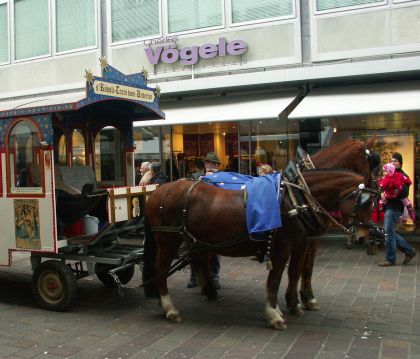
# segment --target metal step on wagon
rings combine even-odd
[[[98,78],[86,70],[86,90],[78,93],[55,95],[0,103],[0,226],[1,230],[0,253],[0,265],[9,266],[13,264],[13,253],[17,251],[30,251],[33,271],[32,290],[37,303],[45,309],[59,311],[70,305],[77,292],[77,279],[94,274],[107,286],[115,286],[128,283],[133,276],[135,266],[143,261],[143,250],[141,235],[144,224],[144,207],[148,197],[157,186],[135,186],[133,121],[165,118],[159,107],[159,89],[148,88],[145,73],[125,75],[108,64],[105,59],[101,59],[102,76]],[[136,240],[122,240],[128,235]]]

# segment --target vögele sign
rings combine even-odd
[[[217,57],[223,57],[229,55],[236,56],[244,54],[248,48],[247,44],[242,40],[234,40],[227,42],[225,38],[219,38],[218,44],[205,44],[201,46],[197,46],[185,47],[179,50],[173,44],[168,47],[158,46],[154,51],[150,48],[144,48],[149,61],[152,65],[156,65],[160,62],[168,64],[176,63],[178,61],[185,65],[193,65],[197,63],[200,58],[207,59]]]

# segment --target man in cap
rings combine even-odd
[[[219,172],[220,170],[220,165],[221,163],[216,153],[214,152],[208,152],[204,160],[205,167],[206,171],[206,175],[208,175]]]
[[[204,162],[206,175],[210,175],[216,173],[220,171],[220,165],[221,163],[216,153],[214,152],[209,152],[204,159]],[[221,289],[219,274],[220,270],[220,259],[218,255],[214,254],[211,260],[211,275],[215,289]],[[196,274],[192,269],[189,282],[187,284],[187,288],[192,288],[197,286],[197,278]]]
[[[386,203],[384,206],[385,213],[384,218],[385,242],[385,249],[386,251],[385,260],[381,261],[378,265],[383,267],[394,266],[396,263],[396,249],[399,249],[406,255],[402,263],[407,264],[413,259],[416,254],[416,252],[413,247],[396,232],[396,228],[404,209],[404,205],[401,199],[407,197],[409,192],[409,185],[404,184],[402,191],[396,198],[391,199],[387,199]],[[405,176],[408,177],[401,167],[403,162],[402,155],[396,151],[389,162],[395,166],[395,171],[400,173]]]

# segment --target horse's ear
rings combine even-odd
[[[366,148],[369,149],[373,149],[374,146],[376,141],[376,135],[374,135],[370,137],[366,142]]]

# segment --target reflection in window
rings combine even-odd
[[[257,2],[253,0],[232,0],[232,22],[235,23],[245,22],[272,18],[289,16],[293,15],[294,0],[284,0],[280,1],[276,0],[260,0]]]
[[[297,146],[299,137],[298,134],[291,133],[292,129],[287,129],[286,122],[277,120],[258,120],[256,121],[242,121],[240,124],[240,143],[241,173],[256,175],[259,167],[263,164],[269,164],[275,170],[285,169],[288,160],[291,156],[290,151]]]
[[[73,166],[82,166],[86,165],[86,152],[85,139],[82,131],[77,129],[73,131],[72,140],[72,162]]]
[[[223,25],[222,16],[222,7],[221,0],[168,0],[169,24],[169,32],[171,33],[205,28]]]
[[[370,4],[381,3],[385,2],[382,0],[317,0],[317,10],[320,11],[333,9],[337,9],[347,7]]]
[[[42,191],[43,180],[43,176],[41,168],[39,164],[40,162],[40,146],[39,148],[40,137],[37,129],[29,122],[25,121],[21,121],[14,126],[11,131],[8,138],[9,174],[10,172],[10,188],[11,192],[19,192],[19,188],[31,187],[34,192],[38,193]]]
[[[125,183],[124,178],[124,164],[125,150],[123,141],[119,131],[113,127],[105,127],[97,135],[95,141],[95,173],[98,181],[108,182],[112,182],[112,184],[117,184],[122,185]]]
[[[56,46],[58,52],[82,48],[95,45],[96,41],[95,16],[95,0],[56,0]]]
[[[0,63],[8,62],[9,58],[8,33],[8,14],[7,3],[3,3],[5,4],[0,4]]]
[[[154,36],[158,36],[160,29],[159,22],[160,17],[159,10],[159,0],[153,0],[141,1],[135,0],[111,0],[112,32],[112,42],[116,42],[126,40]]]
[[[67,149],[65,136],[62,134],[59,139],[58,144],[58,152],[57,150],[58,156],[58,164],[61,166],[65,166],[67,163]]]
[[[49,45],[50,41],[49,36],[49,0],[14,0],[14,21],[15,59],[17,60],[39,56],[48,54],[50,50]]]

